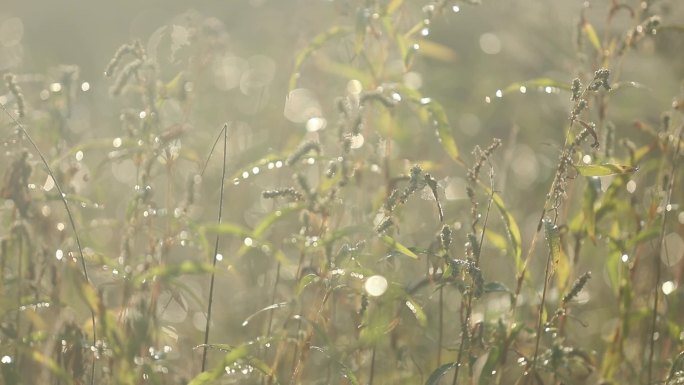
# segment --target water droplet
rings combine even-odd
[[[364,142],[364,138],[362,134],[358,133],[360,134],[355,135],[350,138],[351,143],[350,145],[351,149],[357,149],[363,146]]]
[[[223,260],[223,255],[219,253],[220,254],[216,254],[216,260],[220,262],[221,261]]]
[[[520,86],[519,91],[521,92],[519,93],[525,94],[527,90],[527,87],[525,86]]]
[[[49,86],[50,91],[54,93],[57,93],[61,91],[62,89],[62,85],[59,83],[54,82],[56,83],[51,83]]]
[[[414,43],[412,46],[412,48],[414,51],[418,51],[420,49],[420,45],[418,43]]]
[[[240,183],[240,182],[239,178],[234,178],[233,183],[235,185],[239,185]]]
[[[82,160],[84,156],[84,152],[79,150],[75,155],[75,159],[78,161],[82,161]]]
[[[260,171],[259,167],[253,167],[252,172],[253,175],[255,175],[259,174]]]
[[[90,84],[87,82],[83,82],[81,85],[81,90],[84,92],[86,92],[90,90]]]
[[[391,94],[392,99],[397,102],[400,102],[402,99],[400,94],[395,92]]]
[[[426,27],[425,27],[421,29],[421,35],[424,36],[428,36],[429,34],[429,29]]]
[[[592,159],[591,155],[587,154],[585,154],[582,158],[582,162],[586,164],[590,164],[592,160]]]
[[[635,181],[634,180],[630,180],[629,182],[628,180],[626,187],[627,191],[631,194],[635,192],[637,186]]]
[[[625,263],[629,261],[629,256],[627,254],[623,254],[621,257],[621,261]]]
[[[496,94],[495,92],[496,97],[501,98],[503,95],[502,89],[501,91],[500,89],[496,91]]]
[[[63,251],[61,249],[57,249],[55,253],[55,256],[57,260],[62,260],[64,255]]]
[[[60,230],[60,232],[64,230],[65,228],[65,227],[64,223],[60,223],[62,222],[58,223],[57,223],[56,227],[59,232]]]
[[[491,102],[491,98],[488,96],[486,96],[485,99],[485,103],[490,104]]]
[[[249,172],[245,171],[241,174],[243,179],[247,179],[249,176]]]
[[[122,139],[119,137],[115,138],[114,137],[112,144],[114,148],[118,148],[121,147],[122,143]]]
[[[147,115],[146,111],[140,111],[139,116],[140,119],[145,119]]]
[[[7,364],[8,364],[12,363],[12,357],[7,355],[5,355],[1,358],[0,359],[0,363]]]
[[[311,165],[315,164],[315,159],[312,157],[306,159],[306,164]]]
[[[458,13],[460,11],[460,7],[458,5],[454,5],[453,7],[452,5],[452,10],[454,13]]]
[[[383,276],[379,275],[375,275],[368,278],[364,284],[364,288],[369,295],[374,296],[380,296],[385,293],[388,287],[388,282]]]
[[[248,247],[251,247],[253,244],[253,240],[251,238],[247,237],[244,240],[244,245]]]
[[[667,281],[662,284],[662,290],[665,295],[668,295],[675,291],[677,287],[676,283],[675,283],[672,281]]]
[[[45,191],[49,191],[53,189],[55,185],[55,183],[54,181],[50,175],[48,175],[46,181],[44,182],[43,189]]]
[[[275,166],[277,168],[281,168],[283,166],[283,162],[281,161],[276,161]]]
[[[319,117],[313,117],[309,119],[308,119],[306,123],[306,128],[307,132],[315,132],[325,128],[327,124],[327,123],[326,119]]]
[[[363,91],[363,87],[360,81],[355,79],[351,79],[347,84],[347,92],[351,95],[358,95]]]
[[[492,33],[485,33],[480,36],[479,43],[480,47],[483,52],[487,54],[492,55],[498,54],[501,50],[502,45],[500,40],[496,34]]]
[[[424,97],[420,99],[420,104],[422,105],[426,105],[430,103],[431,102],[431,98],[427,97]]]

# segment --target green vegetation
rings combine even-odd
[[[107,48],[114,56],[97,58],[99,78],[84,64],[42,68],[36,54],[21,61],[23,25],[19,14],[0,14],[2,140],[0,227],[0,383],[7,384],[651,384],[684,384],[684,210],[684,141],[684,65],[684,4],[678,1],[588,1],[583,4],[487,1],[340,0],[313,2],[251,2],[224,5],[234,13],[188,11],[151,28],[151,33]]]

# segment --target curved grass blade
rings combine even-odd
[[[414,259],[418,259],[417,255],[405,246],[397,241],[389,235],[380,235],[380,239],[389,246],[393,248],[403,254]]]
[[[322,353],[329,358],[332,362],[338,366],[342,375],[349,381],[351,385],[361,385],[358,379],[350,368],[345,365],[340,361],[336,357],[335,359],[336,354],[332,354],[325,348],[317,346],[311,346],[311,349]]]
[[[300,210],[306,206],[302,202],[297,204],[291,204],[285,207],[276,210],[259,222],[252,233],[253,237],[258,239],[262,237],[269,228],[275,223],[280,220],[284,218],[289,214]]]
[[[438,385],[441,378],[449,371],[457,366],[458,362],[452,362],[443,365],[439,367],[432,372],[425,384],[426,385]]]
[[[279,303],[276,303],[265,307],[259,310],[258,310],[246,318],[241,325],[243,326],[243,327],[248,325],[251,320],[256,316],[263,312],[274,309],[278,309],[284,307],[288,305],[288,302],[283,302]]]
[[[580,175],[585,176],[605,176],[621,174],[628,174],[636,172],[639,168],[637,167],[616,164],[604,163],[605,164],[585,165],[579,164],[574,166]]]
[[[352,31],[348,27],[334,26],[314,37],[304,49],[300,51],[296,57],[292,73],[289,82],[289,92],[295,89],[297,85],[297,80],[299,77],[299,72],[304,62],[312,53],[322,47],[326,43],[334,39],[347,34]]]

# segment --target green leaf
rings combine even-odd
[[[298,204],[291,204],[283,208],[278,209],[273,212],[266,217],[260,222],[256,226],[253,232],[253,237],[258,239],[262,237],[268,229],[275,223],[280,220],[281,220],[291,213],[296,212],[305,207],[303,203]]]
[[[415,317],[421,327],[425,327],[427,324],[427,316],[422,308],[414,299],[407,295],[406,299],[405,304],[411,312]]]
[[[234,235],[239,237],[252,236],[252,231],[238,224],[232,223],[223,223],[219,224],[213,223],[211,224],[203,225],[201,228],[202,231],[210,232],[220,234],[225,234]]]
[[[587,233],[592,241],[596,242],[596,217],[595,206],[600,188],[600,179],[596,178],[589,178],[587,181],[587,186],[585,190],[582,206],[583,215]]]
[[[421,110],[427,112],[432,121],[427,122],[434,125],[438,139],[442,146],[450,157],[454,160],[459,160],[459,151],[455,140],[451,132],[451,128],[445,111],[443,107],[440,103],[429,98],[424,97],[418,90],[411,89],[405,86],[397,84],[396,87],[398,92],[405,98],[418,105]]]
[[[554,264],[554,268],[558,266],[561,258],[561,248],[560,231],[558,227],[552,221],[545,220],[544,223],[545,236],[549,247],[551,257]]]
[[[405,246],[397,241],[393,238],[388,235],[380,235],[380,239],[389,246],[393,248],[403,254],[414,259],[418,259],[417,255]]]
[[[435,101],[431,101],[427,106],[427,109],[430,113],[436,126],[436,130],[439,141],[450,157],[454,160],[459,159],[459,151],[451,130],[445,111],[441,104]]]
[[[253,318],[259,314],[269,310],[281,308],[286,306],[289,304],[286,302],[282,302],[280,303],[276,303],[265,307],[255,312],[249,316],[243,321],[242,325],[243,327],[247,325]]]
[[[528,91],[536,89],[543,90],[547,87],[557,88],[563,90],[569,91],[571,88],[571,84],[566,82],[561,82],[553,79],[547,78],[535,78],[527,81],[519,82],[512,83],[502,90],[502,94],[507,94],[515,92],[520,92],[521,87],[525,87]]]
[[[159,280],[172,279],[185,274],[195,274],[212,272],[213,268],[209,264],[192,261],[185,261],[178,264],[167,264],[154,267],[135,277],[134,282],[139,285],[140,284],[154,278]]]
[[[449,371],[457,366],[457,362],[448,363],[443,365],[439,367],[433,371],[428,379],[424,385],[438,385],[440,379]]]
[[[295,61],[293,70],[289,82],[289,90],[291,91],[295,89],[297,85],[297,80],[299,77],[299,72],[304,62],[312,53],[322,47],[326,43],[341,36],[347,35],[350,31],[349,27],[333,26],[326,31],[321,33],[313,38],[306,47],[297,54]]]
[[[585,34],[589,41],[599,54],[602,54],[603,50],[602,47],[601,42],[595,30],[591,24],[585,21],[582,26],[582,32]]]
[[[492,198],[494,203],[501,213],[509,239],[513,248],[514,259],[517,271],[519,274],[524,268],[524,264],[522,260],[522,241],[519,227],[514,217],[506,208],[502,198],[498,193],[492,192],[490,188],[483,186],[483,187]]]
[[[639,168],[630,166],[606,163],[603,164],[589,165],[585,165],[579,164],[574,166],[577,170],[582,176],[606,176],[620,174],[628,174],[636,172]]]
[[[306,287],[320,279],[321,278],[317,275],[312,273],[306,275],[299,280],[296,291],[297,296],[299,296]]]

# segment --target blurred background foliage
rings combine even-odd
[[[684,338],[681,279],[684,266],[682,187],[671,190],[673,209],[661,242],[668,252],[662,277],[635,268],[633,259],[661,257],[657,238],[669,170],[682,181],[681,160],[677,154],[684,69],[684,6],[678,1],[497,1],[469,2],[313,0],[40,2],[6,0],[0,10],[0,73],[12,73],[26,101],[23,122],[52,167],[73,209],[92,283],[83,283],[77,246],[53,182],[15,124],[3,114],[3,128],[2,289],[0,342],[4,383],[88,383],[93,354],[95,383],[204,383],[219,375],[199,377],[211,272],[217,273],[208,365],[224,374],[221,383],[356,383],[436,383],[459,353],[466,307],[470,341],[460,383],[516,383],[529,368],[537,329],[536,314],[545,277],[546,241],[534,247],[540,216],[566,141],[571,109],[570,82],[577,77],[589,86],[597,68],[609,67],[613,88],[608,99],[592,99],[590,118],[599,124],[602,144],[615,152],[585,150],[581,155],[642,168],[634,174],[587,179],[575,176],[558,220],[565,257],[546,299],[556,304],[582,272],[595,274],[579,296],[566,325],[542,340],[543,371],[527,376],[546,383],[645,383],[653,283],[669,282],[658,326],[661,331],[654,373],[672,382]],[[382,242],[374,235],[393,185],[404,186],[415,163],[435,178],[441,208],[437,208],[426,186],[396,214],[397,228]],[[472,304],[465,300],[478,284],[470,271],[459,287],[442,277],[449,258],[467,260],[470,228],[478,238],[486,228],[486,240],[476,255],[490,292]],[[479,178],[480,223],[472,223],[467,169],[479,159],[470,149],[489,146],[495,137],[504,143],[485,163]],[[223,225],[214,225],[220,199],[222,141],[211,151],[223,122],[228,122],[227,167]],[[619,43],[653,15],[659,16],[658,34],[642,37],[620,55]],[[489,201],[490,186],[504,199],[503,214],[513,217],[521,232],[518,241]],[[262,191],[294,186],[304,197],[300,203],[264,198]],[[453,233],[452,246],[437,252],[441,209]],[[376,298],[365,285],[376,274],[389,280],[388,293]],[[321,149],[289,164],[287,159],[306,141],[320,142]],[[0,91],[0,102],[13,111],[20,105],[8,86]],[[121,44],[130,45],[110,77],[103,74]],[[329,161],[355,171],[325,179]],[[221,234],[217,269],[211,269],[214,236]],[[644,163],[630,163],[629,146],[644,150]],[[376,98],[360,109],[352,101],[366,94]],[[619,190],[600,204],[585,191],[607,194]],[[102,339],[92,342],[91,311]],[[516,257],[531,260],[523,279]],[[662,128],[664,113],[671,114],[672,128]],[[352,100],[351,110],[344,112],[339,100]],[[629,268],[616,265],[625,254]],[[362,124],[348,123],[357,112]],[[520,311],[509,310],[512,296]]]

